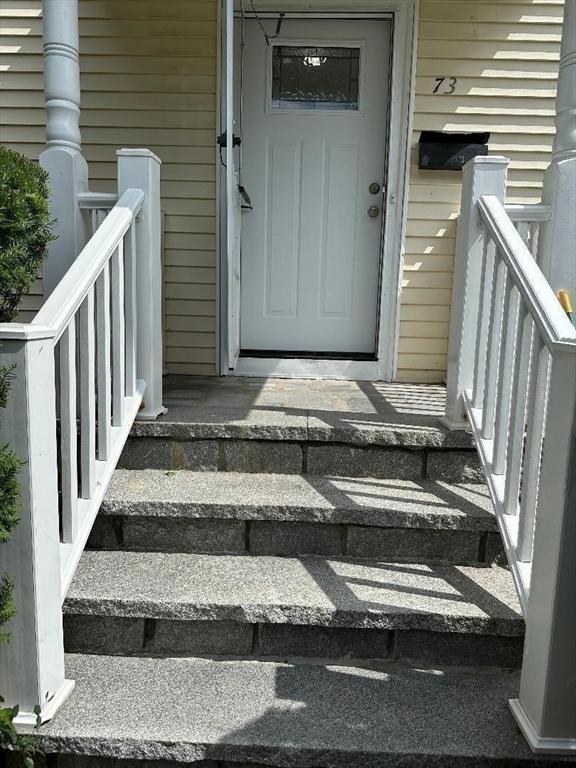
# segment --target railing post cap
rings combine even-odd
[[[116,151],[117,157],[144,157],[152,159],[159,164],[163,161],[154,153],[150,150],[145,148],[122,148]]]
[[[487,166],[506,167],[510,162],[508,158],[501,156],[483,155],[485,156],[477,156],[470,159],[463,167],[463,171],[476,166]]]

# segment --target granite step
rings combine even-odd
[[[118,470],[115,474],[89,541],[89,548],[97,549],[281,555],[288,556],[308,554],[377,558],[388,560],[465,563],[492,562],[501,555],[502,547],[486,486],[474,484],[451,484],[438,481],[418,481],[295,475],[147,470]]]
[[[471,434],[464,431],[449,431],[441,426],[437,417],[410,414],[337,412],[273,409],[242,410],[229,408],[197,409],[185,416],[177,408],[155,422],[136,422],[118,465],[126,469],[186,469],[196,471],[214,471],[297,474],[341,474],[345,476],[441,480],[448,482],[484,482]]]
[[[486,665],[508,667],[520,664],[524,628],[511,575],[502,568],[394,564],[315,557],[293,558],[118,552],[84,552],[64,605],[65,642],[68,652],[132,655],[180,655],[251,658],[297,658],[301,657],[411,660],[423,664]]]
[[[527,768],[540,765],[556,768],[572,763],[572,758],[534,756],[514,723],[507,702],[518,695],[519,678],[516,672],[492,673],[442,669],[431,672],[393,667],[363,669],[339,665],[266,663],[193,659],[118,658],[72,655],[67,657],[67,676],[77,682],[71,696],[52,721],[41,728],[40,741],[49,759],[58,754],[56,768],[136,768],[151,759],[163,768],[185,764],[199,768],[287,768],[423,768]]]

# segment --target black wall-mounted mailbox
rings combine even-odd
[[[419,169],[432,170],[460,170],[472,157],[488,154],[488,141],[491,133],[450,133],[435,131],[423,131],[420,136],[419,143]]]

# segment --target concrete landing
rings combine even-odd
[[[169,411],[155,422],[137,422],[131,435],[143,437],[167,437],[183,439],[233,439],[347,442],[361,445],[366,444],[396,445],[408,447],[472,448],[472,437],[466,432],[450,432],[439,425],[439,419],[444,413],[445,387],[435,385],[407,385],[378,382],[295,380],[219,377],[207,378],[183,376],[166,376],[164,401]]]

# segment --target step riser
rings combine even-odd
[[[178,440],[162,438],[139,437],[128,440],[118,466],[125,469],[183,469],[195,471],[224,471],[259,473],[334,475],[412,480],[428,479],[456,483],[485,483],[475,449],[435,449],[430,447],[410,449],[374,445],[359,446],[342,443],[327,443],[245,440]]]
[[[48,754],[44,756],[34,756],[34,762],[35,768],[271,768],[260,764],[253,763],[205,760],[192,763],[183,763],[179,761],[165,760],[118,759],[109,757],[68,754]],[[7,761],[5,768],[22,768],[22,759],[20,755],[8,753],[6,757]]]
[[[229,620],[217,621],[184,621],[76,614],[65,614],[64,619],[65,651],[72,653],[124,656],[206,656],[212,658],[236,658],[260,660],[280,659],[289,660],[301,658],[331,660],[379,660],[429,666],[437,665],[482,666],[517,668],[521,665],[523,641],[521,637],[400,629],[376,629],[305,626],[289,624],[245,623]]]
[[[116,516],[99,514],[88,542],[88,549],[219,554],[242,554],[287,556],[316,555],[375,559],[391,562],[442,562],[459,565],[501,562],[503,550],[500,534],[492,531],[447,530],[412,528],[385,528],[369,526],[261,520],[235,520],[130,516]]]

